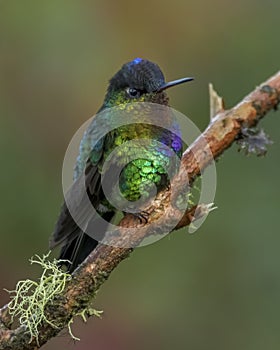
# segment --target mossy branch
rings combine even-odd
[[[65,288],[66,282],[71,279],[71,275],[64,272],[59,268],[58,262],[55,258],[53,262],[48,261],[50,253],[49,253],[41,258],[41,257],[37,255],[30,259],[31,264],[37,264],[42,267],[43,271],[38,281],[29,280],[29,279],[18,282],[15,290],[10,291],[6,290],[10,294],[11,300],[9,304],[9,313],[11,316],[11,320],[12,324],[17,318],[21,325],[25,325],[27,333],[30,335],[30,341],[35,338],[39,347],[39,333],[40,325],[44,322],[54,328],[58,328],[59,324],[47,318],[44,311],[47,304],[52,302],[54,297],[62,293]]]
[[[110,246],[100,244],[75,271],[62,292],[53,296],[52,300],[44,306],[44,318],[37,329],[37,334],[30,335],[22,324],[15,329],[11,329],[12,317],[6,305],[0,310],[0,349],[18,349],[25,350],[38,349],[38,342],[41,346],[67,326],[74,316],[88,309],[92,298],[111,273],[120,262],[129,256],[133,249]],[[172,189],[179,193],[181,188],[185,185],[183,181],[186,170],[191,184],[201,172],[212,160],[212,155],[204,151],[203,147],[205,138],[215,159],[237,140],[242,134],[242,129],[254,127],[264,115],[271,110],[277,108],[280,100],[280,71],[247,96],[233,108],[229,110],[218,109],[212,105],[212,110],[220,111],[215,116],[211,116],[211,120],[207,128],[187,150],[183,156],[179,173],[172,182]],[[148,224],[150,224],[157,220],[157,224],[161,223],[163,228],[168,226],[169,222],[179,217],[180,213],[170,205],[170,189],[159,194],[148,209],[150,215]],[[126,246],[127,241],[132,247],[138,244],[149,232],[147,227],[152,225],[141,224],[142,228],[139,232],[135,229],[132,236],[128,237],[122,233],[122,227],[129,228],[139,227],[139,220],[132,216],[125,216],[120,223],[120,234],[117,239],[122,241],[122,246]],[[199,216],[204,214],[209,208],[202,206],[198,208],[194,207],[188,210],[175,229],[187,226]],[[53,327],[53,323],[60,326]]]

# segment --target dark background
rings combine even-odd
[[[8,301],[8,295],[2,288],[13,289],[18,279],[38,277],[38,270],[30,266],[28,260],[35,253],[42,254],[48,250],[48,241],[62,201],[61,166],[68,143],[79,126],[96,112],[103,100],[108,80],[125,62],[137,57],[147,58],[158,63],[169,80],[185,76],[195,76],[195,82],[170,91],[172,106],[186,114],[202,129],[206,127],[209,117],[208,83],[212,82],[220,94],[224,96],[227,108],[233,106],[245,95],[279,69],[280,54],[279,37],[279,22],[280,4],[278,0],[194,1],[89,1],[56,0],[40,1],[0,0],[0,189],[1,197],[0,220],[1,224],[0,297],[2,304]],[[280,277],[278,212],[279,206],[279,150],[279,111],[270,113],[261,123],[274,142],[265,158],[249,157],[239,154],[235,145],[223,155],[217,164],[218,179],[215,203],[219,209],[213,212],[199,231],[191,236],[182,230],[152,245],[138,249],[120,265],[101,289],[94,303],[96,308],[104,310],[103,320],[92,319],[85,325],[76,320],[73,332],[82,339],[74,346],[66,332],[46,345],[44,349],[140,349],[245,350],[279,349],[280,343]]]

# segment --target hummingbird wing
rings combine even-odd
[[[104,222],[97,226],[96,221],[101,220],[92,207],[97,208],[104,196],[101,185],[101,175],[99,170],[99,166],[102,162],[104,151],[104,144],[106,144],[106,136],[99,137],[102,131],[96,126],[94,118],[86,131],[80,144],[80,152],[78,156],[74,173],[74,182],[70,189],[66,195],[66,200],[62,206],[60,215],[56,223],[55,228],[50,240],[50,247],[51,249],[63,243],[60,258],[69,260],[73,263],[69,269],[71,271],[94,249],[98,242],[83,232],[90,224],[94,227],[97,234],[105,231]],[[106,208],[102,215],[108,222],[113,216],[114,212],[106,212]]]
[[[93,165],[89,159],[86,167],[84,180],[85,190],[80,191],[80,176],[74,183],[67,195],[71,200],[67,203],[67,198],[63,205],[53,233],[50,242],[50,249],[62,244],[62,248],[59,258],[72,262],[64,264],[70,272],[74,271],[77,266],[86,258],[102,239],[106,231],[108,223],[114,216],[115,212],[104,207],[102,213],[97,213],[93,208],[98,208],[100,202],[104,197],[101,185],[101,176],[97,166]],[[94,234],[95,239],[89,236],[85,231]]]
[[[50,245],[51,249],[67,240],[68,242],[75,238],[81,231],[81,227],[85,229],[87,224],[92,217],[94,213],[91,206],[97,207],[100,199],[100,177],[101,177],[97,167],[89,163],[85,172],[85,176],[80,176],[74,183],[66,195],[66,199],[63,204],[51,238]],[[76,225],[78,221],[79,225]]]

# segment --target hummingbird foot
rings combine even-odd
[[[137,217],[141,225],[142,224],[146,224],[148,221],[149,217],[149,213],[145,211],[143,211],[139,213],[133,213],[134,216]]]

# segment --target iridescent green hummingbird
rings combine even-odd
[[[137,58],[127,63],[112,77],[102,106],[98,112],[97,116],[102,114],[105,125],[113,124],[114,113],[110,113],[111,109],[128,110],[131,115],[131,124],[126,124],[109,131],[106,135],[100,137],[102,127],[97,125],[94,118],[86,131],[82,139],[74,173],[74,184],[70,195],[74,198],[71,211],[68,204],[64,203],[51,238],[50,247],[53,248],[58,245],[62,245],[60,259],[68,259],[72,264],[65,264],[71,273],[89,254],[97,245],[106,231],[106,226],[103,221],[110,222],[118,210],[108,201],[104,193],[103,185],[112,190],[117,184],[123,197],[130,203],[149,197],[149,189],[156,186],[158,192],[169,186],[170,176],[167,176],[165,168],[175,168],[174,159],[168,150],[181,157],[183,145],[180,134],[147,122],[147,110],[151,104],[168,106],[169,99],[166,93],[168,88],[193,80],[193,78],[184,78],[166,83],[162,72],[158,65],[145,59]],[[122,148],[118,155],[117,159],[104,170],[102,167],[114,149],[119,146],[125,146],[128,141],[146,141],[137,145],[138,151],[141,151],[141,157],[132,160],[128,159],[135,150],[130,147]],[[78,183],[82,177],[85,185],[85,193],[81,193]],[[96,211],[90,210],[84,202],[86,196]],[[94,239],[87,234],[88,230],[97,231]],[[140,211],[134,213],[140,220],[144,217]],[[82,225],[77,223],[76,217],[81,218]],[[104,173],[109,175],[104,177],[104,184],[101,180]],[[166,126],[170,118],[162,115],[166,120]],[[101,216],[103,224],[98,222]],[[126,210],[122,210],[125,216],[127,214]],[[137,123],[132,121],[137,119]]]

